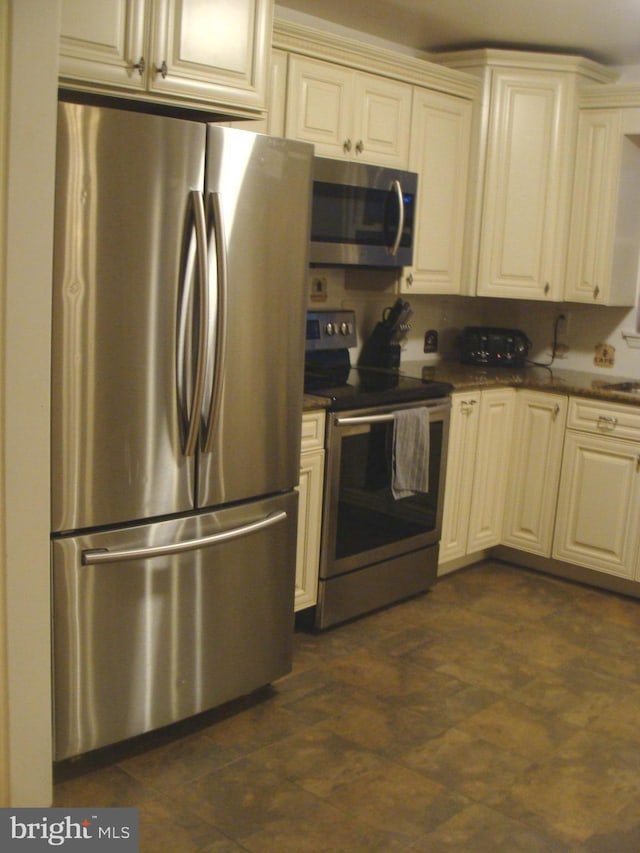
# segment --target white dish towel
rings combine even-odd
[[[429,439],[430,435],[429,410],[425,407],[403,409],[394,413],[392,492],[395,499],[405,498],[419,492],[429,492]]]

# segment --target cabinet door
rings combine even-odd
[[[640,513],[640,444],[613,438],[594,436],[568,430],[565,442],[553,554],[555,558],[593,569],[628,578],[634,578],[638,544],[638,520]]]
[[[60,39],[60,62],[59,71],[62,83],[73,85],[79,82],[89,82],[136,90],[144,90],[146,83],[145,67],[147,60],[144,55],[145,13],[145,0],[63,0]]]
[[[620,122],[619,112],[615,110],[584,111],[579,115],[578,141],[572,208],[572,216],[567,273],[566,300],[593,303],[606,298],[606,283],[610,277],[611,244],[615,219],[613,174],[619,166],[617,157]]]
[[[640,210],[637,202],[640,185],[640,150],[637,137],[624,135],[622,110],[617,109],[582,110],[579,117],[578,138],[565,292],[565,299],[572,301],[606,305],[633,305],[638,271],[638,240],[640,236]]]
[[[508,465],[511,446],[515,391],[509,388],[483,391],[481,397],[478,434],[469,519],[469,530],[467,542],[467,554],[500,544],[502,533],[506,486],[509,472]]]
[[[354,143],[352,136],[353,73],[343,68],[324,62],[291,55],[289,61],[289,78],[287,96],[286,136],[315,144],[316,155],[338,158],[350,158]]]
[[[150,91],[188,98],[263,110],[265,105],[272,18],[272,0],[155,0],[150,55],[151,69],[149,87]]]
[[[354,95],[353,108],[354,122],[352,154],[355,158],[366,162],[406,169],[408,164],[412,90],[409,85],[397,82],[373,75],[356,74],[354,80]]]
[[[443,520],[439,554],[439,564],[464,556],[466,552],[468,525],[479,418],[480,394],[476,392],[465,393],[461,392],[452,394],[452,404],[443,513]]]
[[[229,126],[274,136],[282,137],[285,133],[285,109],[287,66],[287,56],[286,52],[274,49],[271,56],[270,72],[268,84],[267,109],[267,117],[256,120],[247,119],[228,122]]]
[[[543,299],[562,298],[569,184],[569,158],[566,148],[571,129],[569,79],[563,75],[493,72],[487,164],[477,291],[479,295]]]
[[[297,546],[295,584],[295,611],[315,605],[317,601],[323,486],[324,468],[324,450],[302,453],[301,458],[300,480],[298,488],[299,498]]]
[[[514,428],[514,439],[510,464],[510,475],[507,489],[502,543],[529,552],[549,557],[551,552],[568,401],[566,397],[538,392],[517,391]]]
[[[403,291],[409,293],[460,293],[462,289],[461,275],[464,229],[467,195],[472,105],[469,101],[443,94],[415,88],[411,133],[410,168],[419,174],[419,185],[413,267],[405,272],[401,286]]]

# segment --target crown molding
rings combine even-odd
[[[620,83],[598,86],[585,86],[579,90],[579,107],[585,109],[628,108],[640,108],[640,83],[629,83]]]
[[[360,71],[382,75],[396,80],[469,99],[479,98],[480,85],[474,77],[431,61],[354,39],[287,20],[275,18],[273,33],[273,48],[324,60]]]

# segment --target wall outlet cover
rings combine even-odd
[[[594,365],[598,367],[612,368],[615,363],[615,347],[609,344],[599,344],[595,346],[594,357]]]

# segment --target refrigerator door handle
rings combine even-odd
[[[193,456],[196,450],[205,388],[207,361],[207,335],[210,314],[206,225],[206,220],[202,193],[198,190],[190,190],[189,198],[196,241],[196,254],[197,272],[195,278],[197,283],[194,297],[197,301],[198,309],[196,313],[198,342],[195,358],[195,371],[191,404],[187,400],[187,380],[185,374],[189,362],[188,351],[192,346],[192,337],[196,328],[191,328],[191,337],[187,333],[190,289],[189,282],[184,282],[183,297],[180,301],[178,324],[177,359],[177,387],[178,403],[183,425],[183,451],[185,456]],[[189,274],[188,264],[183,272],[185,276]]]
[[[211,277],[212,302],[215,306],[215,339],[211,394],[206,421],[206,432],[202,451],[211,453],[219,419],[226,363],[228,284],[228,277],[226,247],[226,233],[221,192],[208,192],[208,214],[214,239],[216,260],[215,275]]]
[[[145,559],[176,554],[208,547],[249,535],[282,522],[287,519],[287,511],[275,511],[257,521],[207,536],[181,542],[175,542],[165,545],[117,550],[99,549],[89,549],[82,551],[81,561],[83,566],[97,565],[139,559]]]

